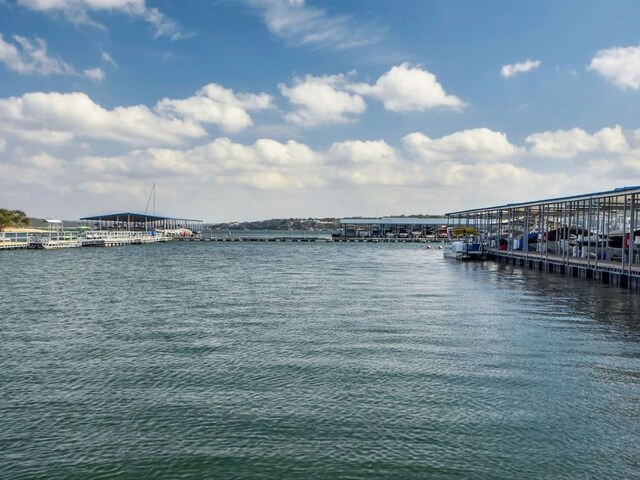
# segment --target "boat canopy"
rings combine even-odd
[[[152,215],[143,213],[124,212],[122,213],[115,213],[79,218],[83,221],[95,221],[118,222],[122,222],[126,221],[131,222],[153,222],[169,220],[187,222],[201,222],[201,220],[168,217]]]

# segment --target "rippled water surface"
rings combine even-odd
[[[472,478],[640,478],[640,294],[573,279],[486,263],[460,263],[441,259],[441,252],[415,244],[176,243],[108,249],[0,252],[0,478],[253,478],[349,479]]]

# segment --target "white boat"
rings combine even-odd
[[[62,220],[51,220],[47,219],[48,229],[45,231],[37,231],[29,236],[29,248],[36,249],[46,249],[77,248],[82,246],[77,232],[65,231]]]
[[[457,240],[445,242],[443,252],[444,258],[451,258],[464,261],[473,260],[485,260],[487,256],[487,253],[482,244],[478,242]]]
[[[33,237],[30,237],[29,248],[38,249],[43,249],[47,250],[51,249],[72,248],[76,248],[82,246],[77,234],[70,232],[48,232],[47,234],[37,235]]]

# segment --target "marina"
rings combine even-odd
[[[640,186],[630,186],[601,192],[454,212],[446,214],[450,225],[477,229],[491,259],[524,267],[574,277],[584,278],[635,290],[640,289]]]
[[[592,279],[604,283],[634,290],[640,290],[640,187],[632,186],[601,192],[453,212],[444,217],[409,217],[345,218],[340,221],[341,229],[337,232],[255,232],[225,232],[205,230],[201,220],[184,219],[128,212],[82,217],[83,226],[74,230],[64,229],[60,220],[48,220],[48,229],[10,228],[0,233],[0,249],[53,249],[82,247],[108,247],[149,244],[170,241],[193,242],[282,242],[395,243],[422,243],[430,250],[432,243],[442,249],[445,257],[463,260],[491,260],[578,278]]]

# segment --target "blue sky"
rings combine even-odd
[[[158,213],[224,221],[285,217],[376,215],[433,213],[600,190],[640,183],[640,6],[634,1],[465,1],[163,0],[0,0],[0,207],[25,209],[31,216],[73,218],[119,210],[143,211],[152,183],[156,183]]]

